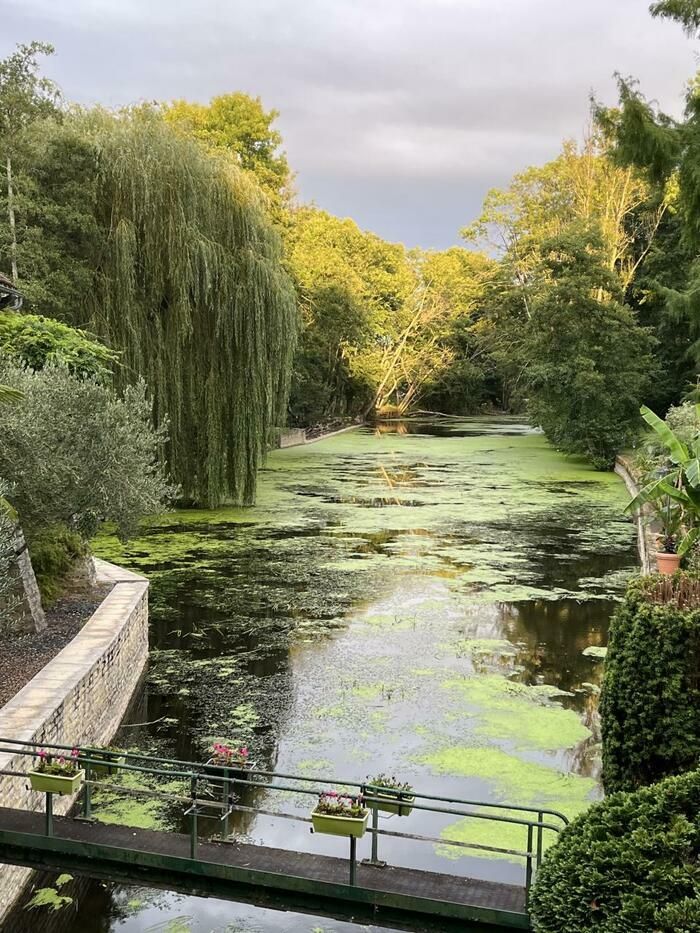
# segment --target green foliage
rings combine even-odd
[[[661,467],[627,506],[627,511],[637,513],[647,504],[652,504],[664,525],[664,533],[672,551],[684,555],[691,549],[700,534],[700,432],[697,428],[699,421],[700,407],[696,411],[696,427],[688,441],[681,440],[667,423],[646,407],[642,405],[641,414],[666,449],[669,462]]]
[[[695,771],[686,775],[669,778],[651,787],[628,793],[615,793],[575,819],[548,852],[537,875],[529,904],[536,933],[651,933],[698,933],[700,929],[700,874],[697,867],[700,854],[700,773]]]
[[[58,524],[39,529],[32,534],[28,542],[29,552],[44,606],[50,606],[64,591],[64,582],[74,565],[76,560],[87,555],[88,549],[81,535],[64,525]]]
[[[251,172],[260,186],[274,197],[279,198],[289,186],[291,175],[285,154],[279,151],[283,137],[272,125],[279,115],[277,110],[264,111],[261,100],[240,92],[236,92],[215,97],[206,105],[177,100],[162,108],[166,121],[180,132],[200,141],[211,151],[229,153],[244,170]]]
[[[657,577],[635,578],[630,585],[624,601],[618,608],[612,621],[601,704],[603,740],[603,779],[606,791],[630,790],[697,766],[700,759],[700,684],[697,677],[697,667],[700,656],[700,609],[686,610],[671,604],[662,605],[650,600],[649,590],[655,586]]]
[[[120,397],[94,379],[74,377],[63,367],[48,366],[34,373],[0,356],[0,380],[21,390],[25,397],[20,405],[0,406],[0,473],[11,487],[7,498],[15,508],[29,539],[35,531],[53,524],[63,524],[87,537],[94,533],[101,519],[116,521],[122,535],[127,535],[144,514],[160,511],[163,503],[174,491],[167,483],[157,456],[165,440],[165,427],[155,432],[151,426],[150,407],[143,383],[128,387]]]
[[[605,265],[600,239],[595,232],[574,227],[567,232],[542,244],[543,263],[548,285],[532,303],[526,334],[524,350],[528,366],[529,409],[534,422],[542,427],[550,440],[565,452],[583,454],[600,468],[611,468],[616,452],[635,436],[639,403],[647,383],[651,364],[649,336],[636,322],[630,309],[621,303],[620,288],[615,276]]]
[[[653,16],[672,19],[681,23],[685,31],[692,36],[700,30],[700,6],[696,0],[659,0],[651,4],[650,10]]]
[[[103,381],[111,378],[112,370],[118,359],[118,355],[83,332],[51,319],[29,314],[5,313],[0,315],[0,352],[20,360],[31,369],[40,370],[48,363],[64,364],[73,375],[97,377]]]
[[[52,81],[38,74],[39,65],[38,57],[52,55],[55,49],[50,44],[35,41],[28,44],[20,44],[13,53],[0,62],[0,151],[4,156],[9,153],[21,130],[35,120],[56,114],[60,96],[58,89]]]
[[[43,124],[27,134],[19,175],[24,195],[18,238],[18,256],[28,273],[27,297],[68,324],[86,325],[123,355],[115,380],[120,387],[140,376],[146,379],[152,394],[157,425],[170,418],[169,467],[186,497],[211,506],[226,498],[245,504],[254,499],[256,475],[272,428],[284,422],[296,327],[296,311],[292,285],[282,266],[281,245],[255,185],[227,158],[210,155],[198,144],[176,132],[151,108],[139,108],[117,115],[101,111],[74,114],[59,124]]]

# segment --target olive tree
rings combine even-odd
[[[127,537],[143,514],[159,511],[175,491],[166,478],[160,455],[166,440],[166,427],[152,429],[151,408],[143,381],[125,389],[121,397],[94,378],[79,378],[62,366],[49,365],[39,372],[25,368],[0,355],[0,382],[22,392],[20,404],[0,406],[0,473],[11,486],[7,496],[29,538],[38,530],[54,524],[64,525],[87,538],[93,534],[102,520],[114,521],[121,536]]]

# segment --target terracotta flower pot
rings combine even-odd
[[[679,569],[681,558],[679,554],[657,551],[656,556],[658,569],[661,574],[672,575]]]

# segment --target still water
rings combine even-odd
[[[142,536],[123,547],[107,534],[97,542],[96,553],[147,574],[151,582],[151,663],[143,696],[118,738],[119,744],[177,758],[203,760],[212,740],[247,744],[258,767],[314,777],[360,780],[387,772],[427,793],[552,808],[572,816],[598,797],[599,746],[597,699],[603,662],[582,652],[605,644],[610,613],[637,561],[633,525],[621,514],[628,495],[619,479],[554,452],[540,434],[510,419],[435,423],[398,423],[360,429],[310,445],[273,453],[261,478],[256,508],[175,512],[146,523]],[[94,885],[83,887],[61,922],[66,933],[102,931],[345,931],[349,925],[180,895]],[[382,827],[436,836],[435,844],[381,839],[381,856],[395,864],[521,883],[523,869],[517,858],[478,858],[448,843],[452,840],[521,848],[521,829],[414,811],[409,820],[389,817]],[[307,825],[266,815],[239,813],[233,828],[250,841],[300,850],[345,854],[344,840],[309,834]],[[137,803],[103,793],[97,804],[100,819],[140,826],[181,827],[181,812],[151,800]],[[307,815],[310,801],[261,792],[244,795],[246,805]],[[357,846],[361,858],[369,846],[368,836]]]

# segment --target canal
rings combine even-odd
[[[554,452],[541,434],[510,418],[429,423],[405,422],[358,429],[310,445],[274,452],[261,476],[256,508],[174,512],[146,523],[141,536],[124,546],[106,534],[96,542],[96,553],[146,574],[151,579],[151,662],[143,695],[117,739],[120,745],[184,759],[203,760],[213,740],[247,745],[258,767],[299,774],[362,780],[385,772],[428,793],[554,808],[572,817],[597,798],[600,745],[597,705],[603,662],[587,649],[605,646],[610,613],[637,561],[634,527],[622,514],[627,495],[621,480]],[[92,885],[66,910],[65,931],[277,931],[346,930],[345,924],[166,893]],[[474,857],[451,840],[522,848],[521,827],[494,831],[492,824],[414,812],[408,820],[389,817],[383,827],[438,836],[431,844],[382,839],[382,857],[395,864],[520,883],[523,868],[516,858]],[[307,824],[243,812],[236,817],[235,831],[250,842],[345,855],[343,840],[309,835]],[[97,800],[100,819],[149,827],[181,827],[181,812],[151,799],[138,801],[103,792]],[[243,795],[247,805],[307,815],[310,802],[262,793]]]

